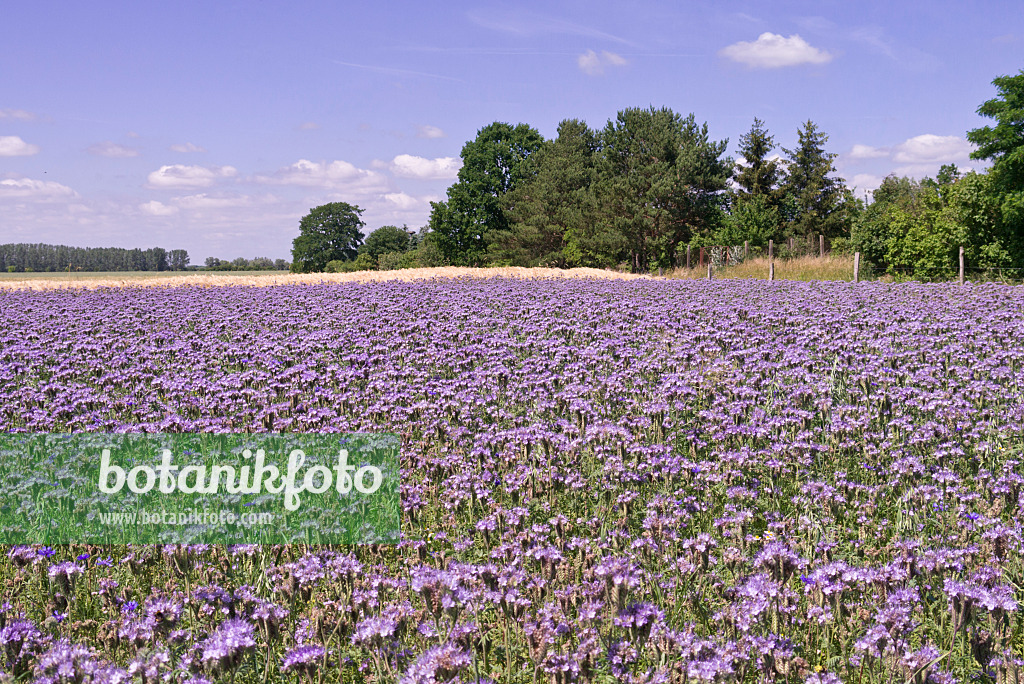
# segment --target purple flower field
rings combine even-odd
[[[1009,287],[820,282],[494,279],[267,287],[198,287],[0,292],[0,428],[5,432],[391,432],[402,436],[402,539],[398,547],[6,547],[0,565],[0,681],[85,682],[668,682],[1020,682],[1024,673],[1024,566],[1021,562],[1024,472],[1024,289]]]

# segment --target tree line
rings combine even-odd
[[[824,150],[828,136],[810,119],[797,132],[797,145],[780,159],[772,156],[777,144],[759,118],[740,140],[741,163],[725,155],[728,140],[712,141],[706,123],[698,124],[693,114],[683,117],[669,108],[623,109],[599,131],[574,118],[560,122],[555,139],[547,141],[531,127],[497,122],[484,128],[462,150],[463,165],[444,202],[433,203],[428,232],[448,262],[459,265],[627,266],[636,272],[679,265],[687,246],[751,244],[766,245],[768,241],[821,233],[829,237],[848,236],[858,206],[851,192],[835,174],[834,155]]]
[[[300,235],[293,240],[291,271],[300,273],[317,272],[350,272],[364,270],[392,270],[405,268],[442,266],[447,264],[434,241],[425,239],[427,231],[425,227],[418,232],[412,232],[405,225],[401,228],[391,225],[383,226],[366,235],[362,231],[366,224],[361,220],[362,208],[343,202],[334,202],[313,208],[300,220]]]
[[[864,209],[852,229],[851,242],[877,270],[897,277],[924,280],[948,280],[958,271],[959,248],[964,247],[965,266],[968,271],[1021,278],[1024,273],[1024,73],[1023,69],[1017,76],[999,76],[993,81],[998,95],[980,105],[976,112],[994,123],[967,132],[967,139],[976,146],[972,159],[992,161],[992,166],[984,173],[972,172],[962,175],[954,165],[943,165],[935,179],[888,176],[873,194],[873,202]]]
[[[216,257],[206,257],[203,268],[196,270],[229,271],[267,271],[272,270],[287,271],[291,268],[291,263],[282,258],[272,259],[265,257],[257,257],[250,259],[239,257],[232,260],[221,259]]]
[[[575,118],[560,122],[555,139],[547,140],[528,124],[491,123],[461,149],[462,166],[444,201],[432,203],[429,223],[417,233],[391,226],[380,228],[363,241],[361,209],[341,201],[315,208],[300,223],[300,234],[293,243],[293,271],[354,270],[434,265],[489,266],[624,267],[639,272],[681,265],[688,247],[748,244],[756,249],[769,243],[817,244],[818,234],[827,237],[834,251],[859,251],[876,274],[886,273],[900,279],[945,279],[953,275],[960,246],[964,246],[968,269],[995,271],[1024,265],[1024,70],[1018,75],[996,77],[997,95],[976,110],[996,123],[967,132],[967,139],[977,146],[971,158],[993,162],[987,172],[961,174],[955,165],[942,166],[935,180],[888,176],[867,200],[857,199],[833,166],[837,154],[825,150],[828,136],[810,119],[798,128],[794,148],[780,147],[758,117],[739,141],[740,161],[725,155],[729,140],[712,140],[706,123],[698,124],[693,114],[684,117],[668,108],[625,108],[598,130]]]
[[[25,272],[29,271],[48,272],[73,271],[168,271],[183,270],[189,267],[188,251],[179,249],[167,250],[157,247],[147,249],[103,248],[42,244],[13,243],[0,245],[0,270],[8,272]]]

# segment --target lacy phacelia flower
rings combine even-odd
[[[450,681],[456,677],[461,669],[469,666],[472,662],[470,653],[451,643],[446,643],[427,650],[414,661],[400,681],[400,684],[432,684]]]
[[[220,625],[216,631],[201,644],[202,655],[201,660],[202,664],[216,674],[224,673],[232,671],[241,663],[243,657],[255,648],[255,641],[253,637],[254,628],[252,624],[244,620],[235,618],[226,621]]]
[[[305,644],[293,648],[287,652],[282,661],[282,672],[292,671],[307,675],[312,673],[322,666],[326,651],[322,646],[314,644]]]

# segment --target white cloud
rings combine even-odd
[[[974,146],[965,139],[955,136],[940,136],[932,134],[923,134],[909,139],[894,148],[893,160],[899,163],[912,164],[942,164],[968,160]]]
[[[0,199],[13,199],[35,201],[57,201],[78,198],[77,193],[70,188],[59,183],[51,181],[45,181],[26,178],[0,180]]]
[[[886,35],[883,29],[877,26],[865,26],[852,31],[850,35],[855,40],[865,44],[874,52],[893,59],[895,55],[892,42]]]
[[[36,114],[25,110],[19,109],[6,108],[4,109],[0,109],[0,120],[8,120],[6,119],[25,121],[33,121],[38,118]]]
[[[423,200],[409,195],[403,192],[396,193],[388,193],[384,195],[385,200],[394,205],[397,209],[407,211],[422,207],[426,202]]]
[[[190,142],[182,144],[172,144],[169,149],[172,151],[181,153],[206,152],[206,149]]]
[[[832,58],[831,54],[810,45],[798,35],[792,35],[788,38],[765,31],[753,42],[738,42],[721,50],[720,55],[753,68],[764,68],[768,69],[795,66],[803,64],[820,64],[829,62]]]
[[[890,148],[878,148],[866,145],[858,144],[854,144],[849,156],[854,159],[865,159],[880,158],[889,156],[890,152]]]
[[[618,67],[625,66],[628,62],[621,56],[615,53],[603,51],[599,54],[592,50],[588,50],[583,54],[578,56],[577,61],[578,67],[585,73],[592,76],[603,75],[606,67]]]
[[[439,127],[428,125],[417,126],[417,137],[421,138],[434,139],[446,137],[446,133]]]
[[[779,166],[783,165],[785,161],[780,154],[776,153],[765,158],[765,162],[776,162]],[[747,159],[741,155],[739,155],[734,160],[737,166],[745,168],[748,166]]]
[[[148,181],[150,187],[159,188],[177,188],[208,187],[214,184],[217,180],[237,176],[237,170],[232,166],[214,167],[176,165],[164,165],[159,169],[149,174]]]
[[[860,160],[888,158],[897,163],[911,165],[932,165],[967,161],[974,146],[965,139],[957,136],[942,136],[931,134],[921,134],[892,147],[877,147],[861,144],[855,144],[847,156],[851,159]]]
[[[863,193],[865,194],[876,189],[881,185],[883,178],[877,175],[864,173],[860,174],[855,174],[848,184],[849,188],[855,188],[858,194]]]
[[[327,189],[343,189],[347,191],[374,194],[380,194],[391,190],[387,178],[379,172],[359,168],[349,162],[338,160],[330,162],[315,162],[301,158],[299,161],[278,171],[271,176],[256,176],[256,182],[283,185],[289,185]]]
[[[214,209],[238,207],[245,206],[251,204],[251,199],[246,196],[220,197],[216,196],[210,196],[205,193],[174,198],[174,202],[182,208],[189,209]]]
[[[832,21],[820,16],[809,16],[796,19],[797,26],[812,33],[821,34],[830,32],[837,28],[837,25]]]
[[[110,158],[127,158],[136,157],[140,154],[137,149],[125,146],[109,141],[105,141],[91,146],[86,150],[91,154]]]
[[[154,200],[139,205],[139,209],[148,214],[155,216],[168,216],[176,214],[179,210],[178,207],[166,205],[159,201]]]
[[[36,145],[27,143],[17,136],[0,136],[0,157],[13,156],[29,156],[37,154],[40,148]]]
[[[490,29],[523,36],[531,36],[549,34],[575,35],[612,41],[627,45],[634,45],[631,41],[608,33],[595,27],[575,23],[560,18],[522,9],[503,9],[501,10],[475,10],[469,13],[469,19],[479,25]]]
[[[445,157],[430,159],[406,154],[402,154],[395,157],[389,167],[394,175],[401,178],[422,179],[456,179],[462,163],[460,159],[452,157]]]
[[[970,162],[969,156],[974,147],[966,139],[955,136],[942,136],[931,134],[922,134],[890,147],[875,147],[858,143],[842,158],[862,169],[866,167],[865,172],[854,175],[849,185],[858,187],[858,192],[878,188],[885,175],[908,176],[913,178],[934,177],[943,164],[955,164],[963,173],[980,165],[976,162]]]

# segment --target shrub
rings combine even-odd
[[[388,252],[380,255],[377,260],[377,265],[378,269],[383,271],[413,268],[416,266],[416,257],[414,252]]]
[[[428,233],[427,238],[410,254],[414,254],[414,263],[420,267],[426,268],[446,266],[447,262],[442,252]]]

